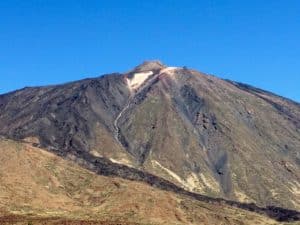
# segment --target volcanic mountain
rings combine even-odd
[[[158,61],[148,61],[125,73],[115,73],[59,85],[40,87],[29,87],[9,93],[0,96],[0,134],[3,138],[29,144],[49,151],[65,159],[72,160],[85,168],[102,175],[118,177],[129,180],[141,181],[164,190],[169,190],[222,199],[229,202],[252,203],[260,207],[275,206],[300,211],[300,104],[266,91],[244,84],[222,79],[184,67],[169,67]]]

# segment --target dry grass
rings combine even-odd
[[[26,224],[53,224],[157,224],[205,224],[209,225],[220,224],[276,224],[278,223],[266,217],[238,209],[222,205],[205,203],[197,201],[168,192],[158,190],[143,183],[125,180],[118,178],[111,178],[97,175],[80,167],[72,162],[63,159],[39,148],[9,140],[0,140],[0,224]]]

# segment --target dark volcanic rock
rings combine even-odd
[[[226,198],[235,202],[242,201],[248,203],[254,202],[265,210],[268,205],[272,205],[299,210],[300,204],[299,196],[300,182],[300,105],[292,101],[250,86],[230,81],[226,81],[185,68],[169,68],[157,61],[147,62],[124,74],[113,74],[91,79],[87,79],[61,85],[42,87],[26,88],[0,96],[0,135],[13,139],[29,141],[65,157],[75,156],[75,160],[104,175],[120,176],[127,179],[140,180],[161,187],[171,185],[173,191],[190,191],[207,195],[214,198]],[[129,86],[128,79],[139,81],[139,76],[152,70],[152,74],[134,88]],[[114,160],[122,165],[110,164]]]
[[[112,121],[118,112],[126,102],[129,93],[121,76],[117,74],[113,74],[96,79],[91,79],[55,86],[39,88],[26,88],[1,97],[0,118],[1,133],[10,138],[17,139],[23,139],[27,137],[38,137],[42,147],[46,147],[50,149],[60,149],[60,151],[89,151],[90,147],[90,143],[93,139],[93,132],[96,120],[101,122],[108,130],[113,131]]]

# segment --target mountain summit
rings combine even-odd
[[[144,62],[133,69],[134,72],[139,72],[152,71],[156,71],[162,69],[166,67],[163,63],[158,60],[153,60],[149,61],[144,61]]]
[[[116,73],[55,86],[37,87],[27,88],[0,96],[0,135],[12,139],[27,142],[48,150],[60,156],[73,160],[87,168],[105,175],[111,175],[133,180],[146,180],[159,186],[164,182],[151,180],[147,175],[152,174],[193,193],[206,195],[211,197],[256,204],[262,206],[274,205],[292,209],[300,210],[300,156],[299,152],[300,140],[300,104],[290,100],[251,86],[206,75],[197,71],[178,67],[168,67],[157,61],[148,61],[123,74]]]

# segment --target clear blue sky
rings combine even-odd
[[[184,0],[122,0],[68,0],[1,0],[0,5],[0,94],[5,92],[26,86],[31,86],[60,83],[83,78],[97,76],[105,73],[125,71],[147,59],[159,59],[166,64],[176,66],[186,66],[221,77],[251,84],[277,93],[300,102],[300,0],[254,0],[250,1],[232,0]]]

